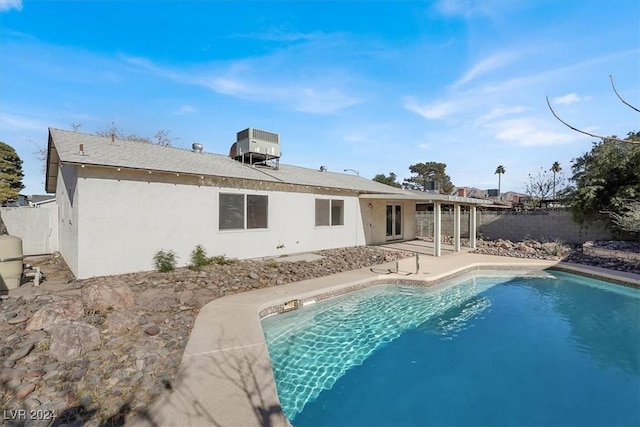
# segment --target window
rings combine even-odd
[[[331,225],[333,226],[340,225],[344,225],[344,200],[331,200]]]
[[[259,195],[247,195],[247,229],[254,229],[267,228],[268,220],[267,222],[268,214],[268,197]]]
[[[315,226],[330,226],[344,225],[344,200],[328,199],[315,199]]]
[[[268,196],[237,194],[229,194],[221,193],[219,196],[219,230],[258,229],[267,228],[268,224]]]
[[[315,199],[315,226],[330,226],[330,199]]]

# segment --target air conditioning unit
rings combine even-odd
[[[231,157],[252,163],[259,162],[271,159],[278,159],[281,155],[279,139],[279,134],[253,128],[249,128],[237,133],[237,141],[233,146],[231,152]]]

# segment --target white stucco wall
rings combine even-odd
[[[153,269],[152,256],[160,249],[175,251],[179,258],[179,265],[188,265],[190,253],[197,244],[202,244],[209,254],[244,259],[366,244],[358,197],[317,195],[304,193],[236,189],[164,182],[146,182],[142,180],[120,180],[84,173],[79,178],[77,193],[82,195],[82,203],[76,205],[80,221],[71,221],[78,225],[77,270],[72,269],[78,278],[128,273]],[[219,192],[268,195],[268,229],[250,230],[218,230],[218,196]],[[315,198],[331,198],[344,200],[344,226],[315,227]],[[65,226],[65,244],[60,246],[73,253],[75,247],[68,241],[73,239],[73,228]]]
[[[389,201],[377,199],[369,199],[361,198],[362,208],[362,221],[364,226],[367,244],[383,244],[387,242],[386,233],[386,205],[398,205],[402,206],[402,240],[407,240],[415,238],[415,209],[416,203],[412,201]]]

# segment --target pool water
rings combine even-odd
[[[640,291],[566,273],[553,271],[536,273],[475,273],[448,284],[428,288],[393,286],[377,286],[311,305],[295,311],[262,319],[281,404],[293,426],[425,426],[429,425],[626,426],[640,426]]]

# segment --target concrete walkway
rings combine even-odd
[[[184,353],[178,376],[172,385],[172,391],[162,396],[144,416],[129,423],[136,426],[220,426],[228,427],[273,426],[290,426],[281,410],[259,315],[262,310],[296,299],[300,300],[380,279],[390,280],[397,279],[435,282],[456,273],[479,268],[543,269],[559,264],[555,262],[480,255],[460,252],[440,257],[422,257],[419,273],[415,274],[415,258],[407,258],[400,261],[398,274],[389,273],[397,267],[395,262],[320,278],[228,296],[215,300],[203,307],[197,318]],[[640,287],[640,276],[606,271],[607,275],[633,281]],[[581,270],[596,274],[603,272],[596,269],[559,263],[565,268]]]

